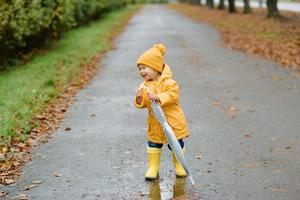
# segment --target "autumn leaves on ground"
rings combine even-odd
[[[283,19],[270,19],[266,18],[266,9],[253,9],[253,13],[249,14],[243,14],[241,10],[234,14],[230,14],[227,10],[207,9],[204,5],[203,7],[186,4],[170,4],[169,7],[176,10],[185,15],[199,22],[206,23],[215,26],[220,31],[222,38],[228,47],[250,53],[260,55],[268,59],[275,60],[283,66],[289,68],[300,69],[300,13],[282,11]]]
[[[176,10],[201,23],[207,23],[216,27],[220,32],[224,41],[229,47],[246,52],[260,55],[268,59],[275,60],[283,66],[300,70],[300,25],[299,27],[300,14],[289,12],[282,12],[284,19],[266,19],[266,10],[254,9],[252,14],[241,14],[241,12],[234,14],[229,14],[228,11],[222,11],[215,9],[211,10],[207,8],[185,4],[170,4],[168,7]],[[96,66],[101,56],[101,52],[89,57],[90,61],[80,63],[80,77],[77,77],[80,82],[72,83],[60,91],[62,93],[45,106],[43,112],[33,117],[34,123],[40,125],[32,128],[26,142],[22,140],[11,140],[11,144],[5,145],[0,144],[0,183],[5,184],[11,184],[15,182],[15,178],[21,173],[21,166],[28,160],[30,160],[30,149],[39,142],[47,142],[49,135],[44,133],[49,133],[57,128],[60,122],[63,118],[66,110],[71,103],[73,97],[79,89],[86,85],[96,72],[97,70]],[[107,34],[107,39],[111,41],[113,34]],[[23,134],[22,129],[15,129],[19,131],[19,134]],[[59,63],[56,66],[56,70],[60,70]],[[127,24],[125,19],[122,24]],[[130,15],[125,18],[129,19]],[[296,76],[299,77],[299,72]],[[115,27],[115,29],[122,30]]]

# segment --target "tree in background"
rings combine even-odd
[[[207,7],[212,9],[213,7],[214,9],[214,0],[206,0],[206,3]]]
[[[229,12],[231,13],[235,13],[236,11],[235,4],[235,0],[228,0],[229,2]]]
[[[190,0],[191,3],[197,5],[201,5],[201,0]]]
[[[278,9],[277,4],[277,0],[267,0],[267,17],[274,17],[276,18],[281,17],[281,16]]]
[[[267,7],[267,17],[282,17],[277,7],[277,4],[278,0],[268,0],[266,1]],[[228,0],[228,9],[230,13],[234,13],[236,12],[235,1],[236,0]],[[250,0],[243,0],[244,4],[244,8],[243,13],[251,13],[252,11],[250,4]],[[201,6],[201,0],[179,0],[177,1],[182,2],[194,4],[200,4]],[[219,0],[218,10],[219,9],[225,9],[225,0]],[[212,0],[206,0],[206,5],[210,8],[214,8],[214,1]],[[263,5],[261,5],[263,1],[264,0],[259,0],[260,7]]]
[[[223,10],[225,9],[225,0],[220,0],[219,2],[218,9]]]
[[[263,0],[258,0],[259,6],[259,8],[262,8],[263,6]]]
[[[251,13],[252,11],[251,7],[250,6],[250,2],[249,1],[251,0],[243,0],[244,2],[244,9],[243,13]]]

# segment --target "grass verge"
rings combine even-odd
[[[91,65],[95,66],[100,57],[100,54],[112,48],[112,39],[120,33],[126,25],[129,19],[141,6],[132,5],[123,9],[114,11],[106,15],[101,19],[86,26],[69,31],[46,52],[42,55],[36,56],[25,65],[16,67],[0,73],[0,159],[7,150],[7,146],[14,142],[26,141],[29,137],[30,132],[36,127],[40,126],[40,115],[44,112],[50,102],[64,95],[65,91],[72,86],[82,86],[88,77],[91,77]],[[87,77],[82,77],[82,70],[85,66],[86,71]]]

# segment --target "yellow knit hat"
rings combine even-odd
[[[164,61],[164,55],[167,49],[166,48],[163,44],[155,44],[154,46],[145,52],[139,57],[137,61],[137,65],[144,65],[149,67],[159,72],[161,72],[163,71]]]

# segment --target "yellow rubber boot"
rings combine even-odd
[[[148,180],[153,180],[157,179],[159,171],[160,162],[161,148],[152,148],[147,146],[148,160],[149,163],[148,170],[145,174],[145,179]]]
[[[179,177],[185,177],[187,176],[186,172],[180,163],[177,159],[174,153],[172,153],[173,157],[173,162],[176,176]],[[185,146],[182,150],[183,154],[185,154]]]

